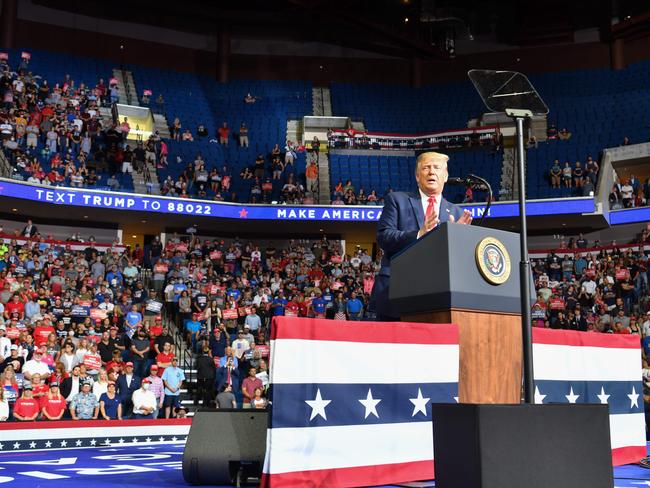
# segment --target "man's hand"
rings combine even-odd
[[[470,225],[473,219],[471,214],[468,210],[464,210],[463,214],[456,223],[455,219],[453,215],[449,215],[449,220],[451,223],[455,223],[466,225]]]
[[[425,218],[424,224],[418,233],[418,238],[422,237],[435,228],[439,223],[438,215],[434,208],[429,216]]]

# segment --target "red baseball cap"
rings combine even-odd
[[[132,368],[133,366],[133,362],[126,362],[125,365],[127,367],[131,366]]]

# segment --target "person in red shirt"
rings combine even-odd
[[[309,305],[305,300],[303,295],[299,294],[297,298],[299,309],[299,316],[302,317],[307,317],[307,314],[309,309]]]
[[[19,320],[24,319],[24,303],[20,302],[20,297],[18,293],[14,293],[10,301],[5,305],[5,309],[4,313],[5,319],[10,319],[13,314],[17,314]]]
[[[39,404],[43,418],[49,420],[60,420],[65,412],[66,408],[66,399],[60,394],[58,382],[53,381],[50,385],[50,389],[48,393],[41,398]]]
[[[13,414],[14,418],[19,421],[35,421],[40,412],[39,402],[32,395],[32,389],[31,384],[28,383],[24,385],[23,396],[15,402]]]
[[[288,303],[285,308],[285,315],[291,317],[296,317],[299,315],[300,309],[299,303],[296,295],[294,295]]]
[[[162,377],[165,368],[171,366],[172,361],[174,357],[174,353],[172,351],[170,343],[166,342],[163,347],[163,351],[156,356],[156,363],[159,368],[158,372],[158,376]]]
[[[149,327],[149,332],[151,337],[152,343],[155,342],[155,338],[161,335],[163,327],[162,322],[162,318],[158,316],[155,319],[154,324]],[[153,344],[151,345],[152,349],[153,349]]]
[[[56,329],[48,322],[38,321],[37,325],[34,329],[33,334],[34,341],[37,346],[40,346],[46,344],[48,340],[49,334],[56,334]]]
[[[49,389],[48,385],[43,382],[40,374],[34,373],[31,378],[32,393],[32,397],[39,400],[48,393]]]
[[[624,326],[622,322],[618,321],[616,321],[614,325],[613,332],[615,334],[631,334],[631,332],[629,328]]]
[[[114,350],[112,354],[112,360],[106,364],[106,370],[109,374],[114,370],[118,375],[122,373],[122,370],[124,366],[124,363],[121,357],[121,352],[118,350]]]
[[[255,395],[255,390],[259,388],[261,390],[263,389],[263,385],[261,379],[257,378],[256,375],[257,372],[255,368],[249,368],[249,376],[243,380],[242,384],[243,402],[243,408],[251,408],[251,401]]]
[[[308,275],[311,280],[315,282],[323,279],[324,275],[323,271],[316,265],[309,271]]]
[[[228,146],[228,141],[230,130],[230,129],[225,121],[220,128],[218,130],[219,140],[220,144],[227,146]]]

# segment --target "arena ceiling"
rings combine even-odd
[[[171,1],[130,0],[127,8],[118,8],[115,3],[96,0],[72,0],[65,2],[54,0],[32,0],[36,4],[63,11],[105,19],[152,25],[193,33],[214,33],[221,28],[228,28],[233,36],[314,41],[352,47],[374,53],[402,58],[442,59],[450,57],[448,39],[496,43],[500,45],[525,46],[574,42],[575,31],[598,28],[602,40],[609,36],[612,19],[622,19],[648,11],[647,2],[636,0],[548,0],[535,4],[519,0],[488,2],[477,0],[350,0],[343,2],[320,0],[251,0],[243,2],[185,0],[181,2]]]

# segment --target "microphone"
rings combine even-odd
[[[469,177],[462,178],[458,177],[449,177],[446,182],[446,184],[450,185],[454,185],[469,186],[473,183],[473,179]]]

